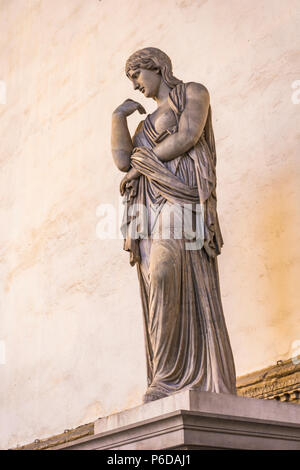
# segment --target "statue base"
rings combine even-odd
[[[221,394],[188,390],[99,419],[95,422],[94,435],[56,447],[56,449],[85,450],[102,450],[107,449],[116,450],[211,449],[287,450],[300,449],[300,406],[273,401],[241,397],[227,394]]]

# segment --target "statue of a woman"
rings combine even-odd
[[[216,208],[216,156],[208,90],[202,85],[194,82],[184,83],[173,76],[171,62],[168,56],[157,48],[145,48],[131,55],[126,64],[126,73],[134,88],[157,102],[157,109],[140,123],[132,139],[128,130],[127,117],[136,111],[145,113],[144,107],[132,100],[127,100],[114,111],[112,121],[112,150],[114,161],[118,168],[126,174],[121,183],[120,190],[126,201],[123,225],[124,235],[124,249],[130,252],[130,263],[137,266],[144,319],[147,365],[148,387],[144,397],[144,403],[182,390],[189,389],[222,393],[236,393],[235,367],[221,303],[217,259],[223,243]],[[176,235],[180,210],[191,206],[192,222],[181,238]],[[192,240],[191,229],[199,217],[202,222],[202,243],[189,247],[187,240]],[[136,218],[132,209],[135,204],[146,208],[146,223],[135,224],[136,236],[132,236],[132,224]],[[175,207],[172,218],[167,217]],[[202,207],[201,218],[197,208]]]

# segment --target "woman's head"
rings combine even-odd
[[[165,83],[172,89],[178,84],[182,82],[173,75],[172,70],[172,64],[170,58],[164,52],[157,48],[149,47],[137,51],[132,54],[129,58],[126,63],[125,70],[127,76],[132,80],[132,72],[138,69],[150,70],[155,71],[160,74]]]

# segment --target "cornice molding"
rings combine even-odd
[[[237,393],[241,396],[265,399],[274,399],[281,401],[296,403],[300,403],[300,362],[290,359],[286,361],[278,361],[276,365],[248,374],[237,379]]]
[[[43,450],[50,449],[55,446],[60,445],[94,434],[94,423],[88,423],[90,424],[83,425],[71,430],[65,430],[64,433],[59,434],[46,439],[42,440],[37,439],[32,443],[18,447],[12,450]]]

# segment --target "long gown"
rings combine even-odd
[[[210,107],[203,134],[195,146],[186,153],[167,162],[161,162],[153,151],[154,146],[170,134],[177,131],[179,119],[185,105],[186,84],[179,84],[169,94],[169,104],[176,117],[177,125],[159,135],[152,123],[149,116],[141,123],[134,138],[134,145],[140,151],[132,153],[131,164],[141,173],[136,194],[128,189],[125,195],[125,209],[122,227],[124,235],[124,249],[130,252],[130,263],[137,266],[144,320],[148,388],[144,398],[145,402],[187,389],[224,393],[236,393],[236,378],[234,362],[222,307],[217,260],[223,243],[216,208],[216,157]],[[187,203],[193,208],[200,206],[202,210],[201,215],[193,210],[193,222],[200,216],[202,242],[197,249],[187,249],[187,235],[180,239],[174,238],[175,213],[170,238],[163,237],[165,215],[173,207],[182,207]],[[146,217],[137,219],[141,214],[132,210],[137,204],[145,208]],[[137,234],[132,236],[133,225]]]

